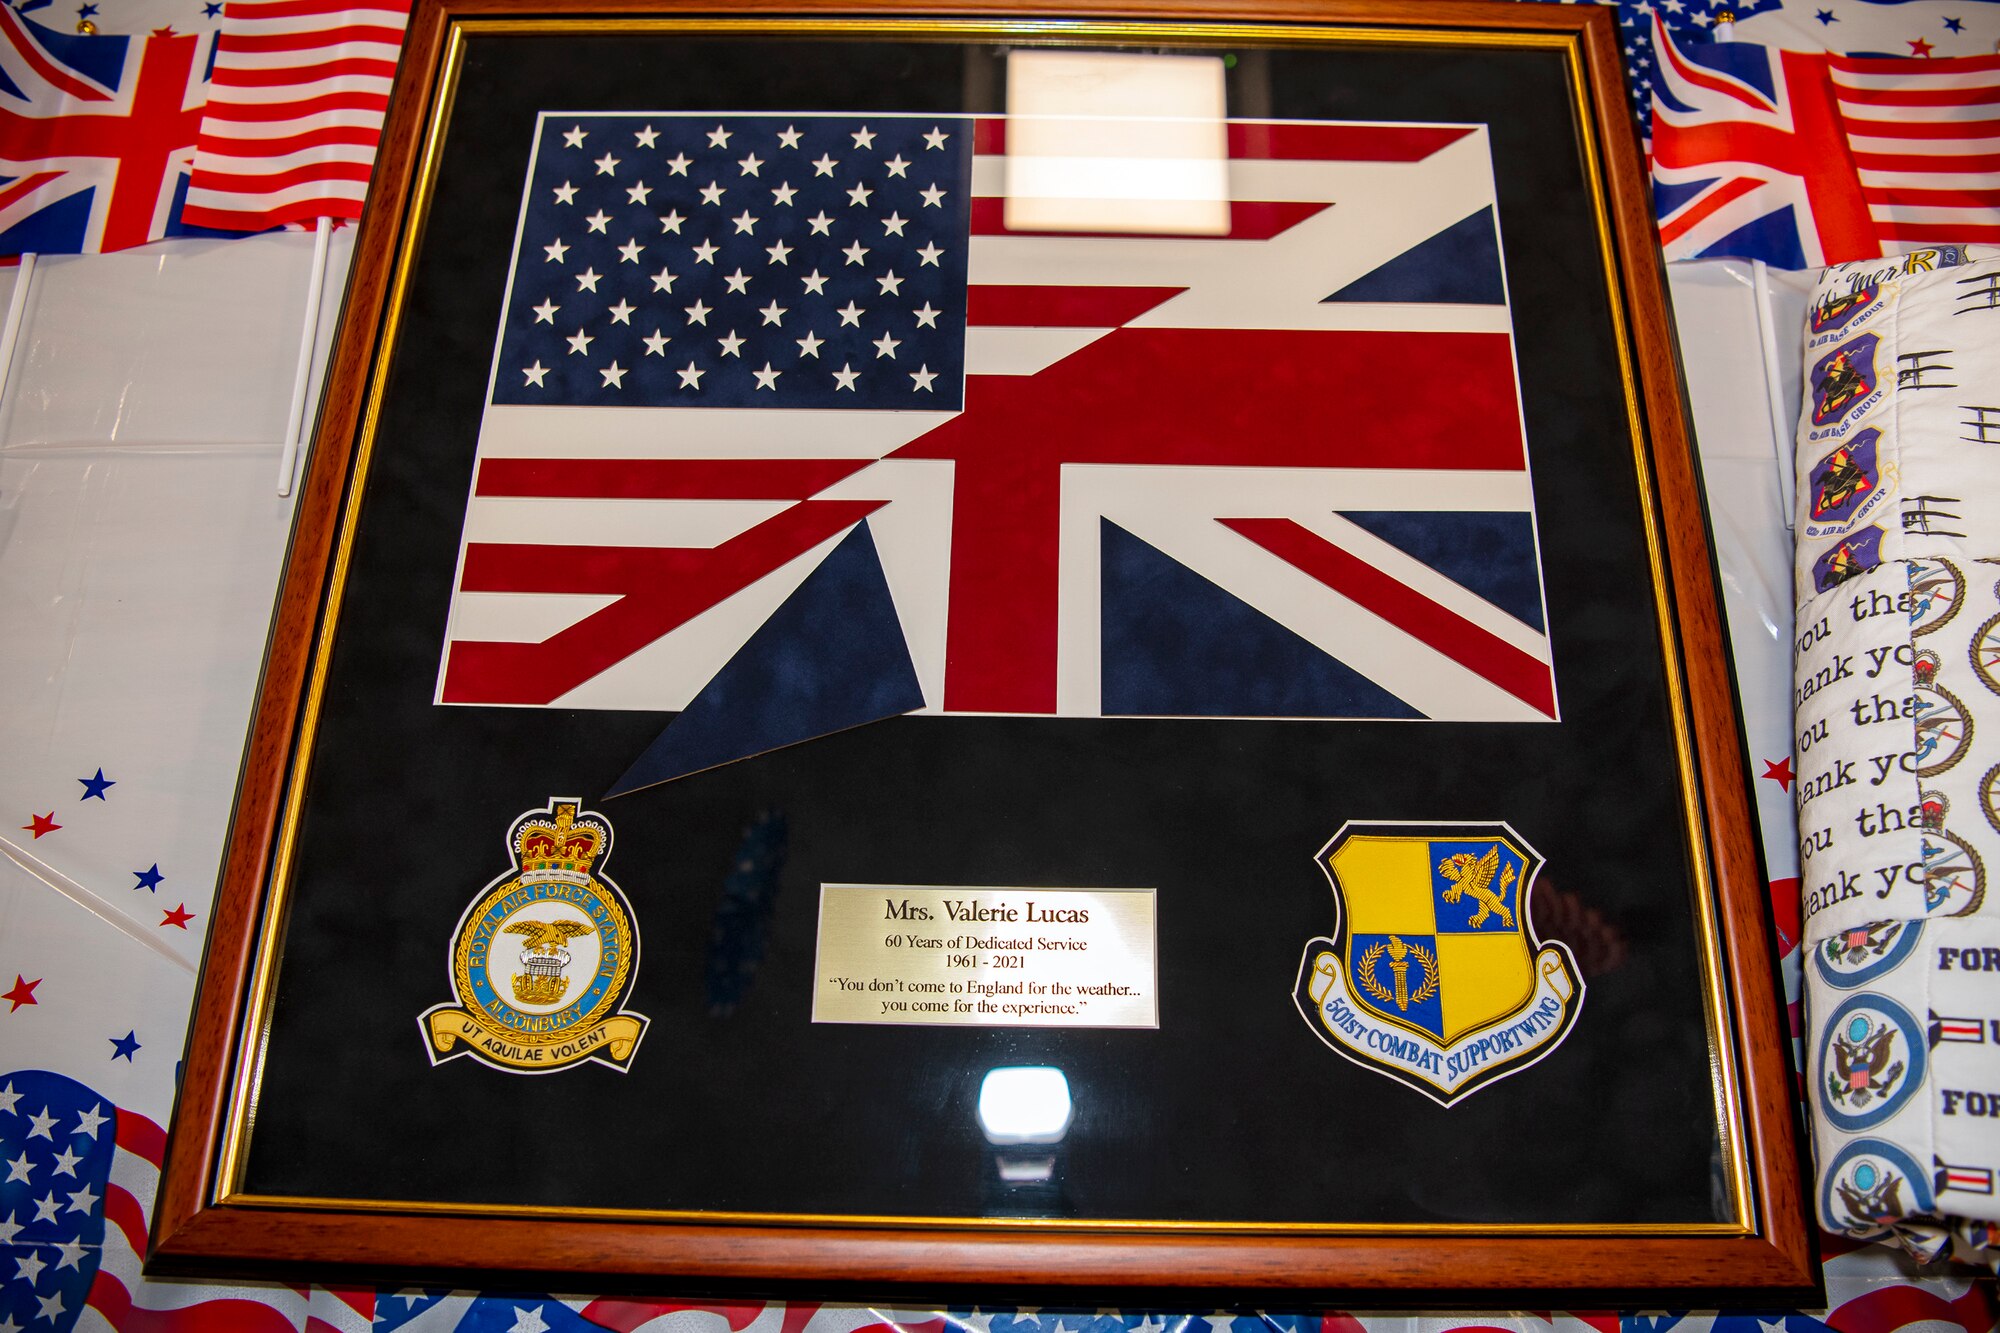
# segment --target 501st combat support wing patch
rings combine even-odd
[[[1315,1034],[1344,1056],[1407,1084],[1445,1106],[1546,1056],[1566,1037],[1580,1009],[1584,988],[1566,944],[1535,939],[1528,921],[1529,894],[1543,859],[1506,824],[1349,823],[1315,857],[1332,884],[1339,914],[1337,938],[1315,938],[1306,944],[1293,998]]]
[[[508,1073],[543,1073],[591,1060],[622,1071],[628,1067],[649,1020],[621,1007],[637,976],[639,941],[628,902],[600,868],[611,849],[611,823],[596,812],[581,812],[576,798],[552,798],[546,808],[524,812],[507,832],[513,868],[492,880],[466,909],[453,936],[448,968],[457,1003],[437,1005],[419,1017],[432,1065],[467,1054]]]

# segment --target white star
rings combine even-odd
[[[701,324],[706,327],[706,319],[711,309],[698,299],[694,305],[684,308],[689,324]]]
[[[0,1246],[13,1243],[14,1238],[23,1227],[14,1220],[14,1216],[11,1211],[4,1219],[0,1219]]]
[[[834,168],[838,166],[838,161],[823,153],[820,159],[815,160],[813,164],[817,175],[832,177]]]
[[[844,363],[842,369],[835,373],[836,391],[844,390],[853,391],[860,372],[853,371],[850,364]]]
[[[978,1307],[974,1307],[969,1316],[959,1321],[966,1327],[977,1333],[991,1333],[991,1323],[994,1316],[982,1313]]]
[[[8,1183],[16,1181],[29,1182],[32,1169],[32,1163],[25,1148],[18,1157],[8,1162],[9,1172],[6,1179]]]
[[[747,286],[750,279],[749,275],[744,274],[739,267],[733,274],[725,276],[724,280],[727,290],[733,293],[743,294],[747,293]]]
[[[50,1115],[46,1107],[41,1114],[30,1116],[31,1128],[26,1138],[40,1137],[53,1142],[52,1130],[56,1117]]]
[[[608,312],[611,316],[614,323],[630,325],[630,315],[637,309],[621,298],[620,302],[615,306],[610,308]]]
[[[933,130],[923,135],[926,141],[927,149],[934,150],[942,150],[945,143],[951,136],[934,126]]]
[[[830,226],[834,220],[822,210],[814,217],[807,219],[813,234],[819,234],[830,235]]]
[[[889,234],[901,236],[906,223],[899,213],[893,212],[883,220],[885,234]]]
[[[797,341],[801,357],[809,356],[818,359],[818,350],[823,344],[824,340],[809,332],[806,337]]]
[[[80,1268],[81,1260],[88,1248],[79,1240],[66,1241],[53,1246],[63,1256],[56,1267],[59,1272],[65,1268]]]
[[[545,1333],[549,1326],[541,1316],[542,1305],[537,1305],[531,1308],[513,1307],[516,1319],[508,1333]]]
[[[532,308],[536,317],[535,322],[553,324],[553,315],[561,308],[551,299],[546,297],[541,304]]]
[[[685,219],[677,210],[670,210],[669,214],[664,215],[659,218],[663,234],[672,233],[678,234]]]
[[[632,203],[643,206],[647,203],[649,195],[653,191],[641,181],[627,190],[628,198]]]
[[[566,180],[563,185],[554,189],[553,193],[554,197],[553,202],[557,204],[566,205],[573,204],[577,188]]]
[[[920,371],[910,373],[914,383],[913,391],[933,392],[932,381],[937,377],[937,373],[928,371],[927,364],[920,366]]]
[[[850,199],[850,206],[865,206],[873,192],[865,183],[858,183],[848,191]]]
[[[837,312],[840,316],[842,325],[847,326],[860,327],[860,317],[865,313],[865,309],[857,306],[851,299],[846,306]]]
[[[652,334],[642,340],[646,347],[646,355],[656,355],[664,357],[664,347],[671,339],[656,328]]]
[[[76,1211],[88,1214],[97,1202],[98,1198],[87,1183],[82,1190],[69,1193],[68,1197],[70,1201],[69,1206],[65,1211]]]
[[[732,134],[719,125],[707,134],[710,146],[725,149]]]
[[[767,247],[768,263],[784,265],[788,266],[789,258],[792,248],[781,240],[771,246]]]
[[[644,247],[637,242],[635,238],[628,238],[627,242],[619,248],[622,262],[637,264],[641,253]]]
[[[652,276],[653,290],[661,292],[671,292],[673,283],[677,280],[678,276],[671,273],[668,267],[663,265],[662,269],[656,274]]]
[[[910,163],[898,155],[885,163],[889,175],[893,177],[905,177],[907,169]]]
[[[600,208],[595,214],[585,219],[591,232],[603,234],[610,219],[609,215],[603,212]]]
[[[762,316],[766,325],[782,326],[782,317],[788,312],[787,308],[780,307],[774,299],[759,312]]]
[[[757,389],[769,389],[775,392],[775,381],[782,372],[772,368],[768,360],[761,370],[753,371],[753,376],[757,379]]]
[[[928,243],[917,252],[923,265],[938,266],[938,261],[944,252],[933,243]]]
[[[739,162],[740,174],[753,177],[757,176],[763,162],[753,152]]]
[[[873,345],[876,349],[878,359],[885,358],[894,359],[896,348],[900,345],[900,341],[885,333],[881,338],[875,341]]]
[[[865,256],[870,252],[857,241],[841,252],[846,256],[848,265],[858,265],[864,262]]]
[[[587,269],[576,277],[579,290],[588,290],[595,293],[601,276],[592,267]]]
[[[828,279],[815,268],[812,273],[806,276],[802,281],[804,289],[808,294],[824,294],[824,286]]]
[[[678,154],[666,162],[671,174],[682,176],[686,176],[688,168],[693,162],[684,155]]]
[[[589,134],[579,126],[573,126],[571,130],[565,132],[563,139],[566,147],[581,148],[583,140]]]
[[[702,188],[700,192],[704,204],[719,206],[723,195],[727,191],[715,181],[711,181],[708,186]]]
[[[545,387],[545,377],[549,370],[537,360],[531,366],[522,368],[524,376],[524,387],[530,386],[539,387]]]
[[[926,207],[942,207],[942,202],[948,193],[940,188],[933,182],[931,186],[920,193]]]
[[[658,134],[650,124],[634,134],[636,147],[649,148],[654,147]]]
[[[866,149],[871,147],[875,134],[864,125],[861,130],[851,135],[857,149]]]
[[[78,1126],[74,1132],[94,1138],[97,1128],[104,1123],[109,1117],[100,1114],[102,1107],[101,1103],[91,1111],[80,1114]]]
[[[777,135],[781,148],[797,149],[802,134],[794,127],[788,125],[787,129]]]
[[[55,1159],[55,1175],[67,1175],[76,1179],[75,1165],[82,1159],[66,1147]]]
[[[18,1114],[14,1108],[22,1095],[15,1091],[10,1080],[4,1089],[0,1089],[0,1110],[10,1114]]]
[[[736,228],[736,234],[752,234],[759,219],[748,213],[747,209],[732,220]]]
[[[609,367],[601,369],[600,373],[603,379],[602,387],[622,388],[623,377],[629,372],[614,359]]]
[[[55,1194],[52,1192],[43,1199],[35,1203],[36,1213],[35,1222],[48,1221],[52,1222],[57,1219],[58,1209]]]
[[[551,244],[544,247],[548,262],[554,262],[561,263],[566,262],[566,254],[569,247],[558,238]]]
[[[680,378],[680,387],[685,388],[699,389],[699,382],[706,372],[696,368],[696,364],[692,359],[687,367],[676,372]]]
[[[877,279],[880,289],[880,294],[900,296],[900,286],[904,280],[891,271]]]
[[[788,182],[783,182],[780,186],[773,189],[774,206],[792,206],[793,198],[797,192]]]
[[[66,1312],[60,1290],[48,1296],[36,1296],[39,1306],[37,1318],[47,1320],[53,1323]]]
[[[720,248],[705,240],[695,247],[693,252],[697,261],[701,263],[713,264],[714,256]]]
[[[728,334],[718,340],[721,350],[721,355],[731,357],[740,357],[740,348],[746,340],[738,336],[733,329]]]
[[[615,170],[621,161],[607,152],[604,156],[594,162],[599,174],[608,175],[615,175]]]
[[[587,335],[583,329],[579,328],[577,332],[566,340],[570,348],[570,354],[580,354],[587,355],[591,343],[595,341],[594,337]]]
[[[927,300],[922,307],[913,312],[917,320],[917,327],[922,328],[926,327],[937,328],[936,317],[943,312],[934,309]]]

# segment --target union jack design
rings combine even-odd
[[[548,116],[538,136],[478,455],[437,699],[442,703],[685,709],[859,527],[870,549],[853,556],[893,607],[894,657],[915,681],[895,711],[1064,716],[1265,716],[1553,720],[1558,714],[1484,127],[1218,122],[1211,225],[1203,234],[1141,234],[1162,191],[1134,160],[1026,158],[1001,118]],[[1028,231],[1014,212],[1037,197],[1073,208],[1078,180],[1110,220],[1095,230]]]
[[[209,35],[71,36],[38,26],[8,9],[0,9],[0,189],[0,252],[85,253],[120,250],[178,233],[177,210],[186,189],[205,93]]]

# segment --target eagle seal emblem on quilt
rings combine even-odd
[[[624,1071],[633,1057],[649,1020],[622,1007],[637,977],[639,942],[630,905],[602,868],[612,849],[612,827],[602,815],[581,810],[577,798],[559,797],[516,818],[506,834],[513,867],[492,880],[461,916],[449,949],[448,971],[456,1002],[434,1006],[419,1018],[433,1065],[467,1054],[507,1073],[543,1073],[590,1061]]]
[[[1544,1058],[1565,1039],[1580,1009],[1584,988],[1566,944],[1534,938],[1527,903],[1543,858],[1506,824],[1427,824],[1349,822],[1314,858],[1332,885],[1338,913],[1336,935],[1307,942],[1293,998],[1311,1029],[1336,1052],[1449,1106],[1472,1092]]]

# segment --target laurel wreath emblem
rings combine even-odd
[[[1391,1004],[1396,1002],[1392,991],[1375,979],[1375,964],[1386,951],[1386,944],[1377,943],[1364,951],[1356,968],[1356,975],[1370,995],[1384,1004]],[[1434,956],[1420,945],[1411,944],[1406,946],[1422,966],[1424,979],[1420,985],[1409,997],[1408,1004],[1418,1004],[1436,992],[1438,984],[1438,970]]]

